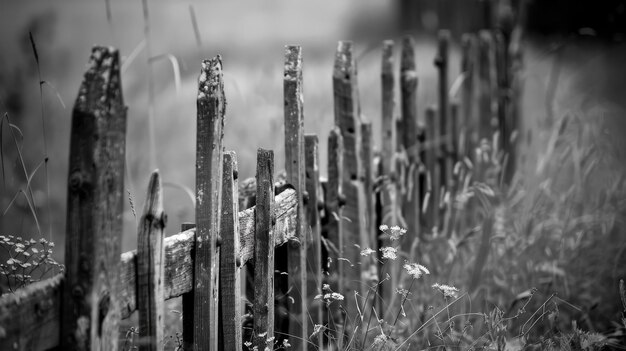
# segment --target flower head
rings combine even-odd
[[[405,265],[404,263],[404,268],[410,276],[411,276],[415,279],[419,279],[422,275],[427,274],[425,275],[430,274],[429,270],[425,267],[419,264],[415,263],[406,263]]]
[[[368,256],[373,253],[376,252],[370,248],[367,248],[363,250],[360,253],[361,256]]]
[[[392,247],[382,247],[380,250],[382,253],[383,258],[388,259],[395,260],[397,257],[397,249]]]
[[[431,288],[439,290],[446,298],[450,297],[451,298],[456,298],[458,294],[459,290],[455,287],[437,283],[431,286],[433,287]]]

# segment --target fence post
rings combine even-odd
[[[124,163],[125,157],[126,110],[122,96],[119,63],[119,54],[116,49],[104,47],[94,47],[72,114],[68,191],[66,252],[65,256],[66,278],[64,285],[60,335],[61,350],[118,350],[118,326],[120,318],[120,309],[117,291],[122,228]]]
[[[383,178],[379,195],[381,206],[379,224],[385,224],[389,226],[394,226],[400,224],[397,218],[398,204],[398,186],[396,170],[396,152],[397,148],[396,131],[395,104],[395,78],[393,68],[393,55],[394,43],[391,39],[383,41],[381,76],[382,110],[382,128],[380,167],[380,174]],[[391,297],[395,294],[395,290],[398,286],[398,277],[399,269],[398,265],[390,265],[390,283],[380,285],[382,298],[379,307],[381,317],[384,313],[383,301],[390,301]],[[390,239],[384,238],[380,241],[382,246],[390,246]],[[380,273],[383,266],[381,260],[377,269]],[[377,234],[377,229],[374,225],[374,233]]]
[[[364,200],[365,204],[364,208],[366,215],[366,227],[368,242],[367,247],[373,248],[377,248],[377,240],[376,231],[374,230],[375,224],[374,192],[373,148],[372,122],[363,122],[361,125],[362,140],[361,155],[363,167],[363,185],[365,198]]]
[[[497,123],[497,104],[494,100],[496,89],[495,53],[493,39],[491,32],[487,30],[482,30],[479,34],[479,60],[478,65],[479,93],[479,145],[482,139],[491,140],[494,130],[494,122]]]
[[[182,313],[183,345],[184,350],[193,350],[194,330],[193,318],[194,318],[194,288],[192,290],[186,293],[182,294]],[[181,223],[181,230],[183,232],[192,229],[196,227],[194,223]],[[191,258],[195,260],[195,247],[191,249]],[[194,239],[196,234],[194,231]],[[196,239],[193,240],[196,242]]]
[[[440,228],[440,232],[444,230],[447,209],[445,208],[443,199],[446,193],[450,188],[450,182],[452,170],[451,160],[450,156],[452,135],[449,134],[451,125],[450,118],[449,95],[448,91],[449,87],[448,82],[448,68],[450,33],[448,30],[440,30],[438,34],[438,51],[435,60],[435,65],[438,70],[439,92],[438,90],[439,99],[438,103],[439,119],[439,136],[437,144],[437,148],[439,151],[439,183],[440,185],[439,196],[436,200],[436,210],[439,216],[439,222],[435,224]]]
[[[330,280],[331,289],[342,293],[345,292],[345,274],[347,263],[339,258],[345,257],[344,248],[344,234],[343,207],[345,203],[345,197],[343,193],[343,159],[344,155],[343,140],[340,129],[336,125],[330,132],[328,142],[328,178],[326,196],[326,214],[327,218],[326,233],[329,243],[328,259],[331,265],[337,268],[331,271],[331,275],[334,279]],[[335,336],[338,350],[343,350],[343,337],[345,332],[343,329],[344,321],[346,317],[341,310],[337,308],[337,303],[329,305],[332,308],[328,317],[329,321],[333,320],[336,327]],[[336,284],[332,284],[333,280]]]
[[[438,194],[437,188],[438,184],[437,163],[437,151],[435,147],[435,142],[437,138],[436,127],[437,108],[434,106],[430,106],[426,109],[425,116],[425,145],[427,146],[425,152],[426,184],[427,189],[424,201],[424,205],[422,209],[425,214],[425,219],[427,230],[432,230],[435,225],[437,217],[436,218],[437,212],[435,211],[436,201]]]
[[[359,312],[356,305],[360,301],[356,300],[357,295],[366,296],[368,286],[361,282],[361,273],[363,268],[360,264],[361,260],[360,249],[353,244],[357,244],[362,248],[368,247],[369,237],[366,229],[365,198],[362,179],[364,175],[361,153],[362,140],[356,64],[353,54],[353,44],[349,41],[340,41],[337,48],[334,65],[333,80],[335,123],[340,129],[344,145],[344,165],[342,181],[345,198],[344,216],[349,219],[344,226],[343,257],[351,263],[351,269],[343,270],[344,284],[342,293],[345,297],[344,307],[346,308],[348,318],[355,318],[354,322],[348,320],[348,325],[355,326]]]
[[[449,239],[456,229],[456,218],[458,211],[455,201],[459,187],[460,179],[460,166],[458,163],[460,159],[459,154],[459,130],[458,123],[459,115],[459,105],[457,101],[450,104],[450,121],[448,131],[449,139],[448,150],[450,150],[448,157],[450,170],[449,177],[449,183],[447,195],[445,198],[448,209],[447,215],[445,219],[443,231],[444,231]]]
[[[137,305],[139,320],[139,350],[146,351],[156,351],[163,350],[164,323],[163,319],[164,307],[163,282],[164,278],[164,254],[163,241],[166,218],[163,208],[163,200],[161,180],[157,169],[151,174],[143,214],[139,223],[138,233],[137,258]]]
[[[315,296],[322,293],[321,289],[322,285],[321,260],[321,228],[319,211],[323,205],[319,180],[318,149],[318,136],[313,134],[307,134],[305,138],[306,188],[308,196],[305,202],[307,209],[307,217],[310,228],[310,234],[307,255],[307,269],[308,285],[307,289],[308,293],[309,311],[313,324],[323,325],[322,312],[322,306],[320,301],[313,301]],[[322,349],[322,335],[318,335],[317,343],[313,340],[309,343],[308,349],[317,350]]]
[[[219,238],[223,156],[222,145],[225,104],[225,99],[223,87],[221,56],[209,60],[203,60],[197,100],[196,198],[196,235],[194,265],[194,303],[193,314],[194,336],[194,350],[218,350],[218,307],[219,255],[218,244]]]
[[[393,54],[394,42],[386,39],[383,43],[381,79],[382,105],[382,113],[381,164],[381,175],[386,177],[385,183],[386,185],[382,188],[383,212],[382,224],[386,224],[392,226],[397,224],[396,213],[397,202],[396,197],[396,187],[397,175],[395,174],[396,146],[395,90],[395,77],[393,71]]]
[[[407,226],[408,231],[414,235],[405,235],[401,241],[401,246],[406,248],[411,246],[415,235],[421,236],[420,219],[419,150],[417,123],[418,116],[417,109],[417,97],[418,79],[415,60],[415,44],[412,36],[404,36],[402,43],[402,48],[400,72],[401,100],[401,119],[402,141],[407,161],[404,168],[404,187],[405,191],[402,209],[402,214]]]
[[[290,341],[294,350],[306,350],[307,331],[308,319],[306,314],[307,280],[306,274],[307,232],[306,212],[304,207],[303,200],[306,189],[305,172],[304,127],[303,108],[302,73],[302,57],[301,46],[286,46],[285,52],[284,92],[285,154],[285,167],[287,175],[287,182],[294,186],[298,197],[296,236],[299,242],[291,241],[288,247],[288,278],[290,295],[294,300],[293,304],[289,304],[289,335],[295,336]]]
[[[255,213],[254,289],[254,299],[253,310],[254,314],[253,331],[253,346],[260,350],[265,350],[267,346],[272,351],[274,346],[274,228],[275,220],[273,208],[274,204],[274,156],[273,151],[260,149],[257,153],[257,185]]]
[[[237,179],[238,173],[236,156],[233,151],[224,152],[223,169],[222,202],[221,223],[220,232],[222,236],[222,244],[220,248],[220,293],[219,297],[220,305],[220,322],[221,336],[219,342],[219,350],[228,351],[234,351],[241,350],[242,345],[241,302],[241,294],[240,275],[241,261],[239,257],[240,251],[239,223],[238,216],[238,183]]]

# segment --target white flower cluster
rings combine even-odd
[[[422,275],[426,275],[430,274],[429,270],[425,267],[419,264],[415,263],[405,263],[404,266],[403,266],[407,273],[415,279],[419,279]]]
[[[439,290],[446,298],[450,297],[451,298],[456,298],[458,295],[459,290],[455,287],[437,283],[431,286],[433,287],[431,288]]]
[[[384,233],[389,235],[391,240],[394,241],[399,240],[399,238],[407,232],[407,230],[398,226],[394,226],[390,227],[386,225],[381,225],[378,229]]]
[[[388,259],[395,260],[397,257],[397,249],[392,247],[382,247],[380,250],[382,253],[383,258]]]

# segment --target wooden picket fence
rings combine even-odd
[[[137,251],[121,253],[126,111],[121,92],[119,54],[114,48],[94,47],[73,111],[68,188],[66,255],[66,273],[31,285],[18,292],[0,297],[0,349],[5,350],[117,350],[120,342],[119,321],[138,311],[139,350],[163,350],[164,300],[182,296],[183,342],[185,350],[239,350],[256,347],[270,350],[286,337],[293,350],[318,349],[330,341],[340,350],[350,347],[351,334],[358,331],[372,285],[362,277],[378,262],[374,258],[360,255],[362,248],[376,249],[389,241],[377,231],[380,224],[406,226],[411,232],[401,240],[403,250],[438,227],[442,236],[454,230],[455,207],[451,198],[462,188],[459,161],[473,158],[471,152],[482,138],[490,138],[498,128],[508,141],[516,108],[510,93],[501,97],[503,89],[514,90],[515,73],[506,42],[491,32],[463,36],[460,102],[450,102],[448,79],[450,34],[442,30],[435,64],[439,74],[438,105],[425,108],[426,125],[418,124],[417,79],[413,38],[406,36],[402,42],[399,76],[393,70],[394,41],[384,41],[382,54],[382,146],[375,156],[371,123],[361,120],[353,44],[345,41],[338,44],[333,75],[336,126],[328,136],[328,180],[319,181],[318,136],[304,134],[301,47],[288,45],[285,52],[284,102],[286,186],[275,188],[274,151],[258,149],[253,207],[241,209],[236,154],[222,149],[225,99],[221,57],[203,61],[197,99],[196,223],[183,225],[182,232],[164,239],[165,218],[160,174],[156,170],[150,178],[146,202],[139,222]],[[253,290],[253,323],[251,339],[244,338],[242,292],[246,290]],[[275,291],[287,295],[287,317],[275,315]],[[241,271],[250,262],[254,285],[245,289]],[[345,298],[325,308],[324,293],[339,292]],[[395,282],[377,293],[390,298],[399,279],[397,270],[391,274]],[[399,110],[395,106],[396,85],[400,90]],[[287,274],[275,275],[275,267],[283,267]],[[320,325],[330,327],[321,333]]]

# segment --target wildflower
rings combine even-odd
[[[384,225],[380,225],[379,228],[379,230],[383,232],[386,232],[389,228],[388,226],[383,224]]]
[[[360,254],[362,256],[368,256],[373,253],[376,252],[370,248],[365,248],[367,249],[362,250]]]
[[[283,339],[282,346],[282,347],[286,349],[287,348],[291,347],[292,346],[288,341],[288,339]]]
[[[397,240],[403,235],[407,232],[407,230],[398,226],[394,226],[390,228],[390,233],[389,233],[391,241],[392,240]]]
[[[406,289],[400,288],[396,288],[396,293],[400,295],[404,298],[407,298],[410,292]]]
[[[426,274],[430,274],[429,270],[425,267],[419,264],[415,263],[407,263],[403,266],[407,273],[415,279],[419,279],[422,275]]]
[[[333,300],[340,301],[344,300],[344,296],[343,295],[339,293],[334,292],[330,294],[330,298]]]
[[[450,297],[451,298],[456,298],[459,290],[455,287],[437,283],[431,286],[433,287],[431,288],[439,290],[446,298]]]
[[[397,257],[397,249],[396,249],[392,247],[383,247],[379,250],[383,253],[383,258],[388,259],[395,260]]]
[[[383,333],[377,335],[374,340],[373,343],[373,348],[381,347],[384,346],[389,338],[388,336]]]

